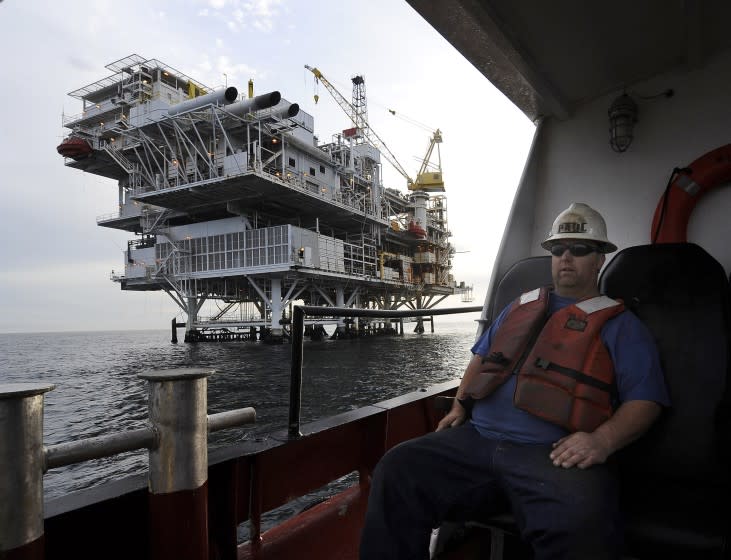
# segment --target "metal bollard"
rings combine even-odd
[[[149,455],[149,515],[151,558],[158,560],[185,558],[196,560],[208,560],[207,472],[208,468],[207,439],[207,378],[214,370],[198,368],[182,368],[142,372],[139,377],[149,381],[149,416],[157,435],[157,441]]]
[[[0,557],[24,560],[41,560],[44,556],[43,482],[44,462],[43,439],[43,410],[44,394],[56,387],[51,384],[29,383],[0,384]]]

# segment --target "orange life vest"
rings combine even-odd
[[[613,411],[612,402],[615,391],[613,362],[601,339],[601,330],[606,321],[622,312],[624,307],[623,303],[602,295],[569,305],[547,317],[549,288],[541,288],[524,294],[514,302],[503,323],[495,334],[487,356],[483,358],[482,367],[465,383],[464,394],[475,399],[480,399],[492,393],[512,375],[518,375],[513,401],[518,408],[572,431],[592,431],[611,416]]]

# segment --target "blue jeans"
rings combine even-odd
[[[360,560],[404,560],[428,558],[429,537],[432,529],[439,526],[453,509],[480,510],[484,515],[512,510],[523,539],[532,545],[535,559],[614,559],[620,556],[622,540],[617,479],[608,465],[596,465],[586,469],[555,467],[549,457],[551,445],[528,445],[482,438],[470,423],[458,427],[432,433],[400,444],[384,455],[374,472],[360,548]]]

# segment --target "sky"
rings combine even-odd
[[[70,131],[62,127],[62,115],[81,113],[81,102],[67,93],[110,75],[104,66],[131,54],[155,58],[212,88],[234,85],[243,93],[252,78],[256,94],[277,90],[315,118],[315,133],[323,143],[351,124],[324,86],[317,87],[305,64],[316,67],[349,100],[352,92],[351,77],[358,74],[365,76],[369,124],[412,176],[416,174],[434,128],[442,131],[441,155],[446,191],[449,224],[457,254],[453,261],[454,278],[474,287],[474,306],[483,303],[493,263],[534,132],[534,125],[404,1],[396,0],[155,0],[108,1],[0,0],[0,43],[3,101],[0,105],[0,193],[0,254],[1,332],[36,332],[167,328],[180,310],[164,292],[124,292],[110,278],[111,270],[123,270],[123,252],[132,234],[96,226],[96,217],[117,211],[117,187],[114,181],[66,167],[55,148]],[[405,191],[405,180],[384,161],[384,185]],[[459,295],[447,299],[448,306],[461,306]]]

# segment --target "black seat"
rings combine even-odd
[[[730,462],[731,398],[728,394],[731,311],[729,303],[729,282],[721,265],[703,249],[695,244],[684,243],[640,246],[623,249],[608,263],[600,279],[600,292],[620,299],[646,324],[656,339],[671,398],[672,404],[645,436],[617,454],[620,469],[623,513],[626,519],[626,555],[634,559],[676,558],[731,559],[729,550],[731,482]],[[489,528],[492,535],[492,560],[502,558],[504,537],[518,534],[511,514],[472,518],[468,525]],[[515,288],[513,297],[531,287],[522,285]],[[499,286],[510,290],[505,277]],[[496,303],[494,314],[503,308]],[[526,552],[518,557],[531,557]]]
[[[490,325],[504,308],[523,293],[542,286],[552,285],[551,266],[551,255],[543,256],[527,257],[516,262],[507,270],[496,286],[495,294],[491,302],[486,303],[485,318],[480,320],[485,328],[482,332]],[[436,405],[440,410],[447,411],[452,407],[452,398],[443,397],[437,399]]]
[[[484,321],[485,326],[489,326],[506,306],[522,294],[536,288],[552,284],[551,267],[551,255],[524,258],[514,263],[505,273],[496,286],[495,294],[487,308]],[[492,534],[490,541],[490,558],[502,558],[505,545],[506,535],[515,536],[517,531],[512,514],[507,512],[502,514],[485,516],[479,512],[453,511],[447,522],[441,527],[440,540],[437,545],[437,549],[447,546],[446,542],[455,534],[461,534],[465,524],[469,527],[477,526],[483,528],[487,527]],[[451,398],[438,404],[445,412],[451,408]],[[512,546],[522,550],[522,544],[516,539],[512,539]]]
[[[546,286],[552,284],[551,267],[551,255],[545,256],[527,257],[516,262],[507,270],[497,285],[494,296],[485,316],[488,326],[506,306],[523,293],[542,286]]]
[[[623,250],[607,265],[600,279],[600,290],[609,296],[622,299],[650,329],[656,340],[672,401],[672,405],[645,436],[619,453],[623,508],[627,521],[626,533],[628,554],[637,558],[726,558],[729,529],[729,491],[731,475],[727,459],[729,415],[726,388],[729,377],[729,287],[726,275],[720,264],[698,245],[688,243],[639,246]]]

